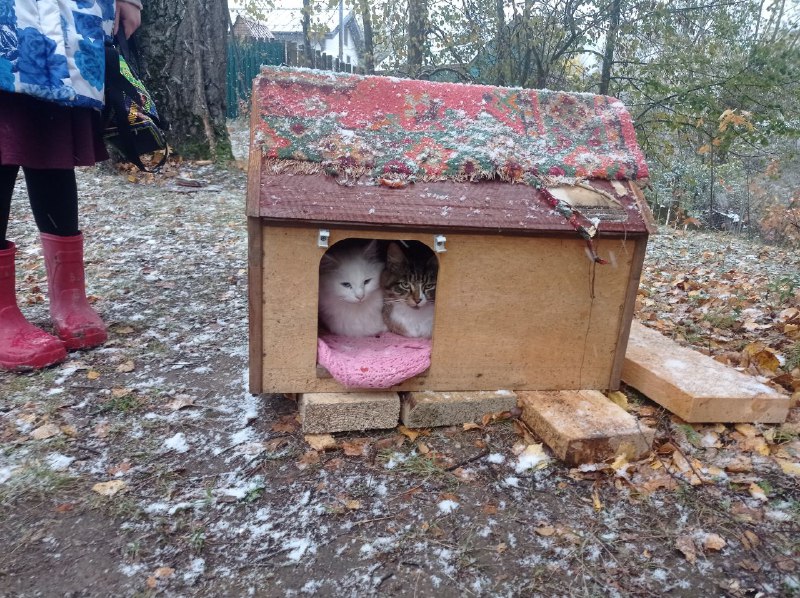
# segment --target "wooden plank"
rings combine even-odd
[[[299,409],[303,425],[303,432],[312,434],[348,431],[359,431],[371,429],[389,429],[398,426],[400,410],[400,399],[398,394],[393,392],[345,392],[341,393],[306,393],[301,396]]]
[[[539,392],[518,392],[519,404],[523,411],[522,419],[551,449],[558,458],[571,465],[609,461],[624,453],[630,460],[640,459],[650,452],[655,431],[640,424],[636,418],[608,399],[601,392],[590,390],[575,391]]]
[[[630,330],[630,326],[633,319],[637,293],[643,268],[647,242],[647,238],[638,238],[623,243],[623,250],[627,250],[633,244],[632,251],[631,271],[628,281],[628,286],[624,301],[615,355],[607,390],[618,390],[619,388]]]
[[[622,375],[624,382],[637,389],[648,397],[688,422],[695,423],[726,423],[730,422],[777,423],[785,421],[789,408],[790,398],[747,375],[688,348],[683,347],[638,322],[633,322],[631,329]]]
[[[446,252],[438,255],[440,262],[431,364],[426,376],[407,381],[391,390],[476,391],[503,388],[514,390],[605,389],[609,383],[620,336],[634,255],[621,239],[604,239],[598,242],[598,252],[612,263],[598,267],[588,258],[583,241],[574,237],[550,238],[447,234]],[[335,380],[318,378],[316,365],[318,266],[324,250],[317,246],[317,228],[264,226],[263,288],[264,392],[335,392],[344,390]],[[331,229],[331,243],[350,237],[415,240],[433,245],[433,234],[374,230]]]
[[[479,422],[485,414],[497,413],[512,410],[517,404],[516,394],[506,390],[496,391],[475,391],[441,392],[428,391],[404,393],[402,397],[401,420],[407,428],[422,428],[458,425],[469,422]]]
[[[264,361],[263,328],[263,263],[262,228],[261,224],[257,218],[248,217],[248,308],[249,318],[248,322],[249,382],[249,393],[254,394],[261,394],[263,390],[263,365]]]

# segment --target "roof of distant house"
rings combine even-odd
[[[234,24],[234,32],[240,35],[246,35],[255,39],[268,40],[276,39],[269,27],[264,23],[244,17],[240,14],[238,15]]]

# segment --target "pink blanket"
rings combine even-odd
[[[329,334],[321,335],[318,340],[318,361],[339,383],[348,388],[364,388],[383,389],[391,387],[423,372],[430,366],[431,344],[430,339],[409,338],[391,333],[384,333],[376,337],[349,337]]]

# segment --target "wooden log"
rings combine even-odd
[[[640,459],[650,452],[655,433],[654,430],[640,424],[636,418],[608,399],[600,391],[583,390],[579,391],[521,391],[517,393],[520,406],[523,410],[522,419],[550,448],[557,457],[571,465],[604,462],[624,454],[631,460]]]
[[[496,413],[513,409],[517,403],[516,394],[507,390],[492,391],[460,392],[440,392],[428,391],[404,393],[402,397],[401,418],[403,424],[409,428],[422,428],[457,425],[469,422],[479,422],[485,414]]]
[[[622,375],[622,380],[686,421],[693,423],[730,423],[739,422],[762,423],[779,423],[785,421],[790,404],[790,398],[749,376],[695,351],[682,346],[636,321],[632,325]]]
[[[301,396],[299,409],[303,424],[303,432],[308,434],[327,433],[347,431],[359,431],[371,429],[387,429],[396,427],[399,423],[400,405],[399,395],[394,392],[343,392],[341,393],[306,393]]]

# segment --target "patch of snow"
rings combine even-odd
[[[438,508],[441,513],[448,514],[454,512],[461,505],[457,502],[452,500],[446,499],[448,500],[443,500],[438,503]]]
[[[75,461],[75,458],[55,452],[47,455],[45,459],[46,464],[54,471],[64,471],[68,469],[71,464]]]
[[[15,468],[9,466],[4,467],[0,467],[0,484],[7,482],[11,477]]]
[[[179,453],[185,453],[189,451],[190,447],[186,440],[185,436],[182,432],[178,432],[173,436],[165,441],[163,445],[167,450],[173,450]]]
[[[502,484],[508,487],[517,488],[519,487],[519,478],[512,476],[508,476],[502,480]]]
[[[315,554],[317,549],[316,545],[307,538],[294,538],[283,543],[283,549],[290,551],[287,556],[290,561],[297,562],[308,552],[310,554]]]
[[[486,458],[487,462],[495,464],[501,464],[505,462],[505,456],[499,453],[490,453]]]
[[[205,559],[201,558],[195,558],[190,563],[186,571],[184,572],[183,577],[184,581],[191,584],[195,582],[198,577],[204,574],[205,570]]]

